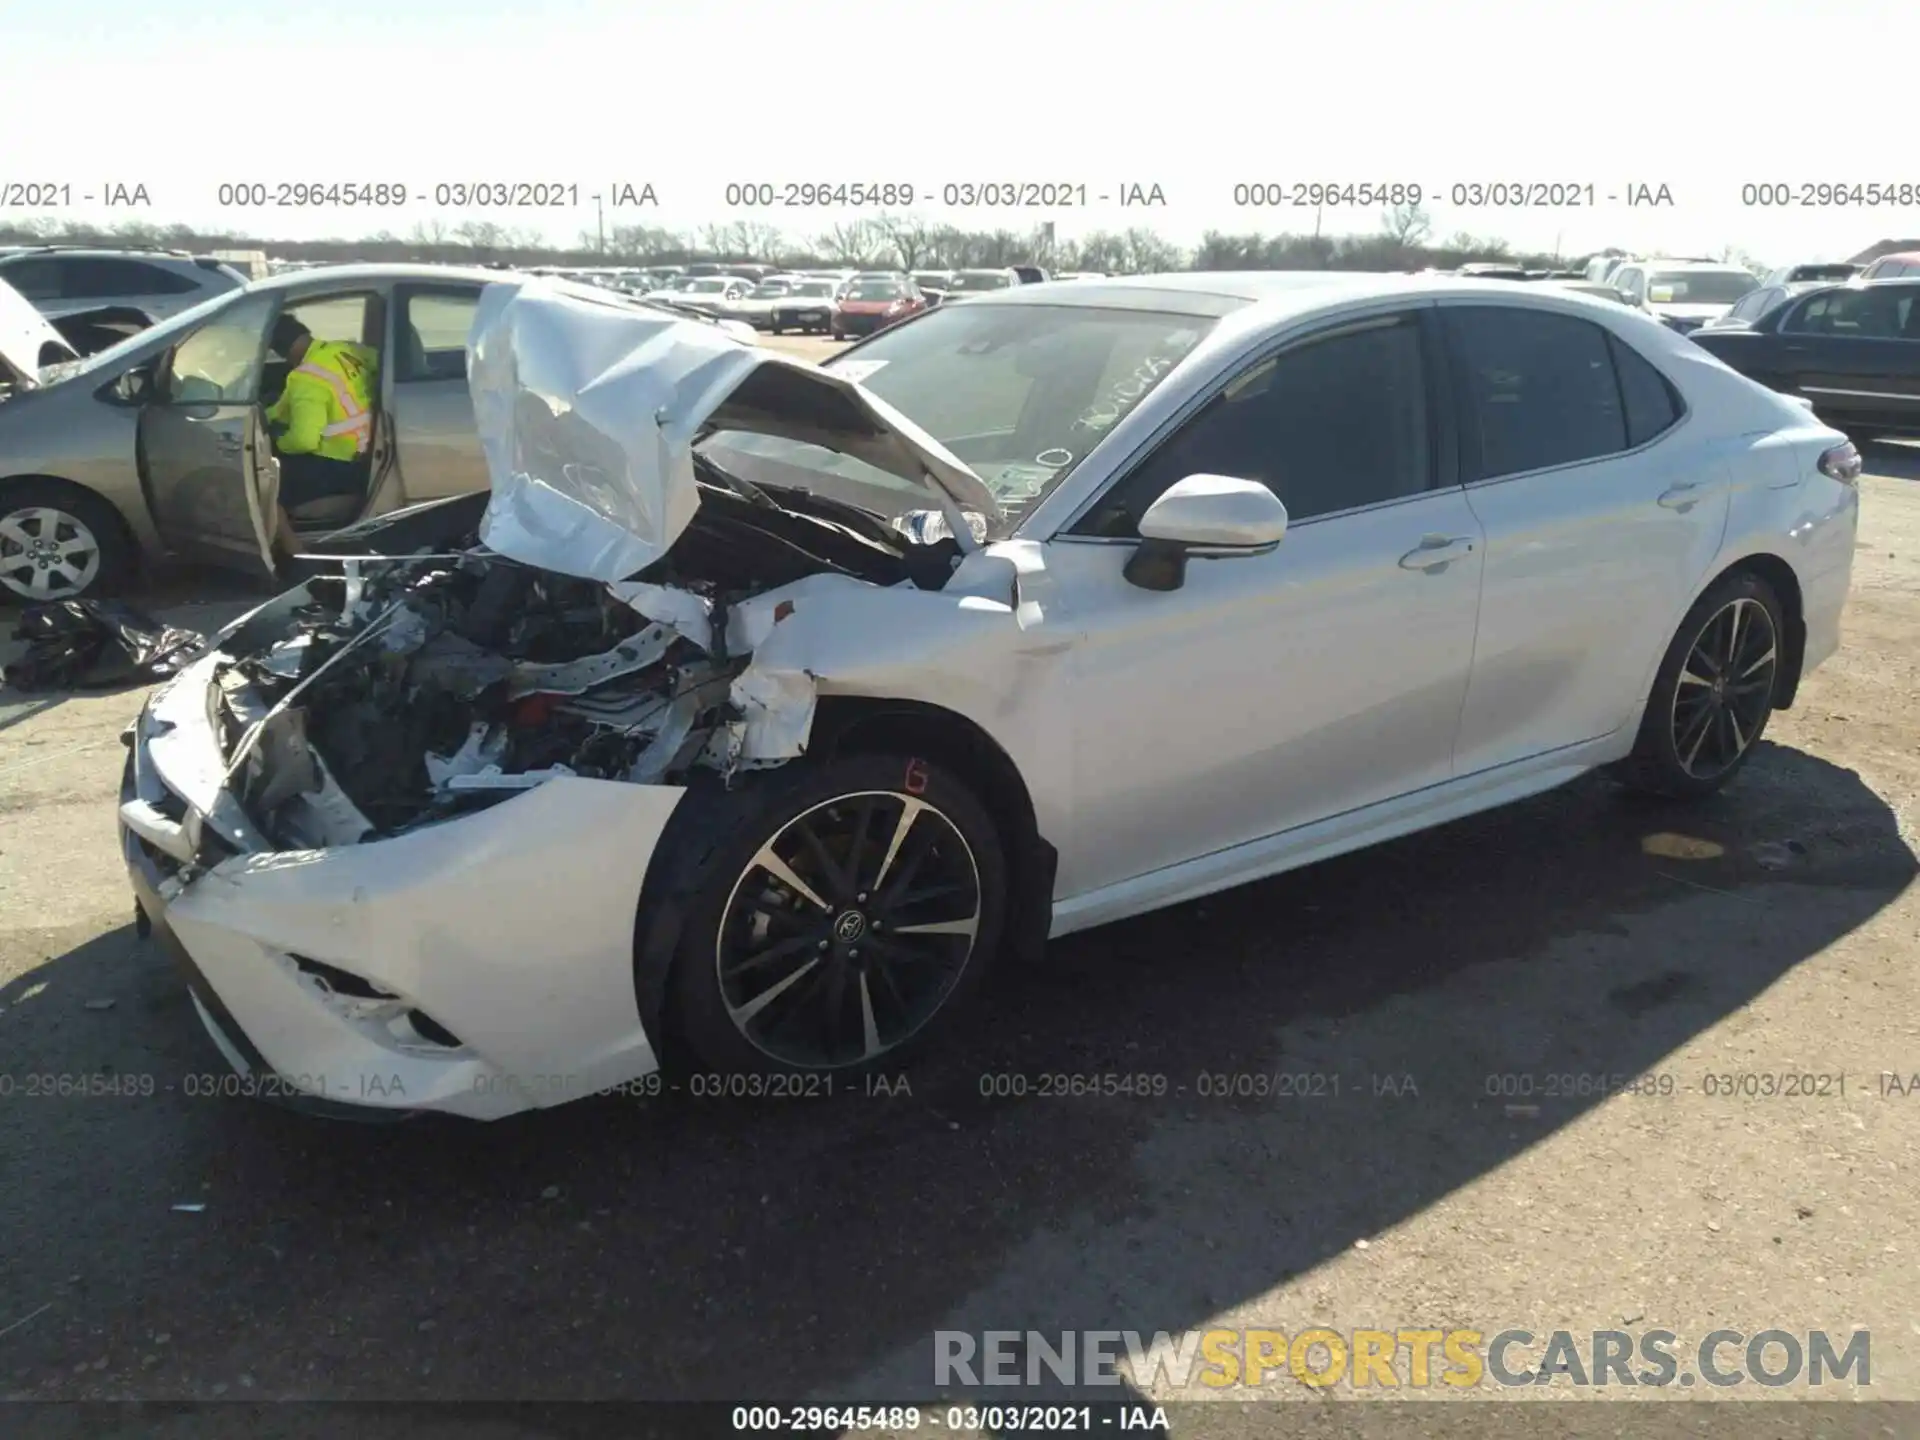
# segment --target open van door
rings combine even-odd
[[[138,450],[142,483],[157,527],[169,547],[178,553],[270,577],[280,471],[258,396],[268,328],[275,307],[273,296],[249,297],[226,309],[181,342],[152,372],[138,420]]]

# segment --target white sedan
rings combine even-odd
[[[470,342],[471,389],[494,490],[368,523],[359,550],[240,622],[151,702],[131,731],[120,824],[141,912],[178,958],[205,1024],[232,1066],[301,1103],[493,1117],[652,1080],[665,1048],[691,1066],[811,1087],[900,1060],[947,1024],[999,957],[1032,957],[1046,939],[1180,902],[1541,792],[1603,765],[1637,788],[1701,797],[1733,778],[1806,672],[1835,652],[1855,544],[1859,459],[1844,437],[1641,313],[1577,294],[1445,277],[1193,274],[1007,290],[907,321],[817,368],[690,323],[509,280],[484,292]]]

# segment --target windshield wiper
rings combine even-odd
[[[741,498],[761,507],[779,510],[785,509],[759,486],[731,472],[699,451],[696,445],[694,456],[696,465],[704,468],[727,489]]]

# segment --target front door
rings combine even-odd
[[[1813,295],[1784,317],[1777,342],[1796,389],[1839,428],[1920,428],[1920,285],[1876,285],[1867,287],[1838,289]]]
[[[1448,780],[1471,659],[1479,595],[1480,533],[1470,507],[1444,464],[1446,426],[1428,386],[1435,343],[1417,313],[1398,313],[1310,337],[1244,369],[1050,545],[1047,564],[1074,643],[1071,693],[1075,725],[1073,870],[1060,875],[1059,894],[1084,893]],[[1174,481],[1198,472],[1265,482],[1289,507],[1289,532],[1271,553],[1191,561],[1179,590],[1140,590],[1122,577],[1142,512]]]
[[[273,295],[254,295],[226,308],[179,343],[155,369],[155,395],[142,409],[138,426],[139,471],[160,534],[175,552],[260,573],[271,573],[272,495],[278,477],[258,403],[267,328],[277,304]]]

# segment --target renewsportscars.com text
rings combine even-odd
[[[1471,1388],[1487,1386],[1769,1387],[1871,1384],[1871,1331],[1715,1330],[1690,1343],[1671,1330],[1533,1331],[1419,1328],[1284,1331],[1252,1328],[1181,1332],[1095,1331],[938,1331],[934,1337],[934,1383],[944,1388],[1130,1384],[1152,1393],[1157,1387],[1227,1389],[1297,1384],[1317,1388]]]

